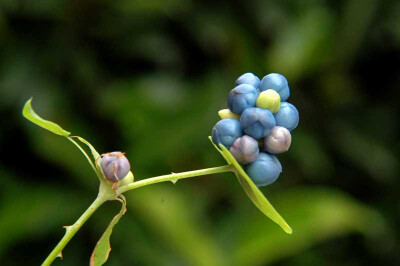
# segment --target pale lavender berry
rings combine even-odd
[[[246,164],[255,161],[259,153],[259,146],[257,140],[249,136],[245,135],[241,137],[236,139],[232,146],[231,145],[230,151],[236,160],[241,164]]]
[[[116,151],[117,152],[112,152],[102,155],[101,166],[103,171],[106,178],[114,182],[116,182],[125,178],[129,172],[130,170],[130,164],[128,160],[122,152]]]
[[[275,126],[271,131],[270,135],[267,136],[264,140],[263,146],[263,150],[269,152],[267,153],[277,154],[282,153],[288,151],[289,148],[291,144],[291,135],[289,130],[283,127],[279,126]]]

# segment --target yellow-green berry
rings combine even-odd
[[[280,103],[281,101],[280,96],[275,90],[269,89],[268,90],[261,92],[256,102],[256,106],[260,108],[267,109],[274,113],[278,112],[280,108]]]
[[[237,114],[232,112],[228,109],[223,109],[219,111],[218,114],[219,115],[221,119],[227,119],[231,118],[235,119],[240,120],[240,115]]]

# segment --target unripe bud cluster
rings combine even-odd
[[[222,144],[228,149],[239,163],[243,165],[247,173],[257,186],[263,186],[273,183],[279,176],[282,170],[282,167],[279,161],[273,154],[279,154],[287,151],[291,144],[291,131],[297,127],[299,120],[299,114],[295,106],[285,101],[290,97],[290,90],[287,80],[283,75],[276,73],[272,73],[265,76],[261,81],[258,77],[251,73],[245,73],[238,78],[235,83],[235,88],[230,91],[228,98],[228,109],[223,109],[217,113],[222,118],[215,126],[212,131],[212,139],[215,144]]]

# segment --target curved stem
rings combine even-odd
[[[85,212],[81,216],[73,225],[66,227],[66,232],[64,236],[42,264],[42,266],[47,266],[51,264],[59,255],[60,257],[62,251],[75,234],[96,210],[106,201],[116,199],[116,195],[120,195],[124,192],[137,188],[161,182],[170,181],[175,182],[180,179],[206,175],[227,172],[235,172],[236,170],[233,165],[226,165],[224,166],[204,169],[198,170],[159,176],[138,181],[121,187],[117,190],[115,195],[113,191],[107,191],[102,193],[102,185],[100,188],[100,192],[98,196]]]
[[[93,163],[87,154],[80,145],[73,140],[72,137],[67,137],[67,139],[75,145],[82,153],[84,155],[91,166],[92,168],[95,172],[97,175],[97,171]]]
[[[121,187],[117,189],[117,196],[127,191],[152,184],[161,182],[170,181],[175,182],[180,179],[212,174],[219,173],[228,172],[232,172],[237,171],[233,165],[226,165],[224,166],[217,167],[198,170],[179,173],[175,173],[168,175],[164,175],[156,177],[144,179]]]
[[[62,256],[61,253],[63,249],[68,243],[75,234],[88,219],[106,200],[108,199],[99,195],[93,202],[89,207],[73,225],[69,226],[66,226],[66,232],[64,236],[53,250],[48,256],[41,266],[45,266],[50,265],[58,256]]]

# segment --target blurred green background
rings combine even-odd
[[[400,265],[399,248],[400,203],[399,158],[400,38],[400,2],[371,0],[327,1],[283,1],[243,0],[239,1],[129,0],[110,1],[100,0],[0,0],[0,181],[0,265],[39,265],[64,234],[62,226],[72,224],[97,195],[98,181],[85,159],[71,143],[30,123],[22,117],[21,110],[25,101],[34,95],[33,106],[42,117],[55,121],[74,134],[85,137],[101,152],[121,150],[126,152],[137,180],[158,175],[223,165],[224,161],[207,140],[213,126],[218,120],[217,111],[226,107],[227,96],[238,76],[245,72],[252,72],[261,77],[271,72],[280,72],[288,78],[292,93],[289,99],[300,111],[300,125],[294,132],[290,152],[278,156],[284,168],[280,178],[274,185],[261,189],[294,230],[294,235],[288,235],[256,209],[243,191],[233,174],[214,175],[155,185],[127,193],[128,211],[116,227],[111,239],[112,251],[107,265],[259,266],[266,265]],[[64,260],[56,260],[55,265],[87,265],[94,246],[109,222],[119,209],[118,201],[103,205],[64,249]]]

